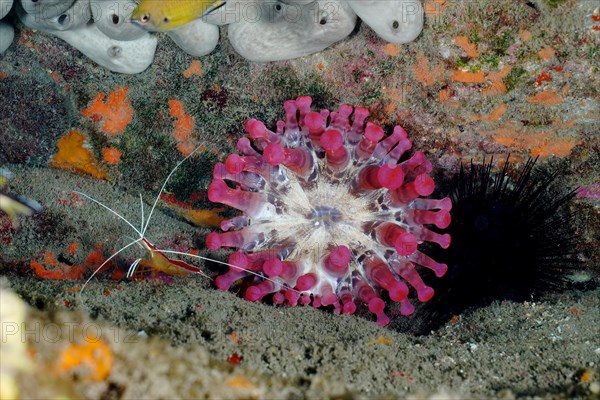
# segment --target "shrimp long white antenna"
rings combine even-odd
[[[154,202],[147,219],[144,226],[142,226],[141,235],[143,237],[147,229],[154,210],[157,204],[160,199],[160,197],[169,181],[172,176],[179,167],[199,149],[197,146],[190,154],[180,161],[177,164],[171,171],[165,180]]]
[[[243,271],[260,278],[274,283],[280,285],[284,286],[290,290],[300,294],[301,292],[294,289],[288,285],[284,282],[275,280],[270,278],[263,274],[232,264],[222,261],[194,254],[188,253],[172,250],[160,250],[161,253],[174,254],[186,256],[225,265],[238,270]]]
[[[142,196],[140,192],[139,197],[140,201],[141,217],[141,224],[140,229],[143,230],[144,224],[144,206]]]
[[[79,293],[80,298],[83,291],[88,284],[101,269],[109,262],[119,254],[128,248],[138,243],[143,239],[141,238],[131,242],[117,251],[113,254],[107,259],[97,268],[94,271],[91,275],[84,283],[80,289]]]
[[[130,226],[140,237],[137,241],[141,240],[143,237],[143,233],[139,230],[124,217],[120,214],[114,210],[103,203],[88,195],[82,192],[76,191],[72,192],[83,196],[88,199],[104,208],[116,216]]]

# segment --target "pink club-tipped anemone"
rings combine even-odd
[[[385,297],[399,303],[401,315],[409,315],[415,310],[408,298],[412,287],[419,301],[428,301],[435,293],[423,281],[418,271],[426,267],[441,278],[448,267],[435,261],[419,250],[420,243],[429,242],[447,249],[451,236],[430,230],[427,224],[444,230],[450,223],[451,199],[425,199],[434,191],[434,180],[428,175],[433,167],[420,151],[407,155],[412,146],[404,129],[398,125],[387,137],[381,127],[366,121],[369,113],[365,108],[341,105],[337,112],[311,110],[311,97],[301,97],[284,103],[286,121],[278,121],[275,131],[270,130],[260,121],[251,118],[244,126],[249,138],[243,137],[236,143],[241,155],[232,154],[222,163],[216,164],[208,195],[211,201],[228,205],[242,211],[241,215],[221,223],[222,233],[210,233],[206,245],[213,250],[223,247],[238,248],[229,258],[230,270],[216,279],[216,286],[226,291],[241,278],[254,279],[243,295],[246,300],[257,301],[270,295],[274,304],[330,306],[337,312],[353,314],[359,301],[365,303],[381,325],[387,325],[390,319],[385,313]]]

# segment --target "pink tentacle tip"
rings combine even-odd
[[[377,177],[382,186],[390,190],[396,189],[403,185],[404,177],[404,173],[399,165],[395,164],[385,164],[379,168],[377,173]]]
[[[351,258],[351,253],[349,249],[343,245],[339,245],[341,246],[336,246],[326,258],[325,261],[325,268],[333,274],[338,275],[342,275],[347,272],[349,263]]]
[[[385,304],[384,302],[381,298],[375,297],[368,301],[368,310],[375,314],[382,313],[385,308]]]
[[[435,188],[435,184],[432,178],[428,175],[424,174],[420,174],[415,178],[414,185],[415,189],[420,196],[428,196],[432,194]]]
[[[408,256],[414,253],[417,249],[418,245],[418,241],[414,235],[410,233],[406,232],[401,234],[400,234],[394,242],[394,246],[399,255],[404,256]]]
[[[264,272],[270,277],[275,277],[280,275],[283,271],[283,265],[281,261],[279,259],[275,258],[270,258],[264,262],[263,267],[262,267]]]
[[[249,136],[254,139],[259,138],[265,138],[267,129],[263,122],[255,119],[251,119],[246,122],[245,127],[246,132],[248,132]]]
[[[218,233],[212,232],[207,236],[206,243],[208,248],[213,251],[218,249],[221,247],[221,243],[220,236]]]
[[[316,131],[323,128],[324,119],[323,117],[320,113],[314,112],[310,112],[305,116],[304,121],[306,125],[309,129],[311,131]]]
[[[326,131],[322,134],[320,138],[321,144],[328,152],[333,152],[339,149],[343,146],[343,137],[341,133],[337,130],[330,129]]]
[[[255,286],[250,286],[246,291],[244,295],[244,299],[253,302],[260,300],[264,295],[263,294],[259,287]]]
[[[444,210],[450,211],[452,208],[452,202],[450,198],[448,197],[442,198],[444,199],[439,200],[439,203],[438,208]]]
[[[312,103],[312,98],[309,96],[301,96],[296,99],[296,103],[297,107],[301,110],[301,112],[309,111]]]
[[[315,274],[309,273],[310,274],[306,274],[299,277],[296,283],[296,289],[303,291],[310,289],[316,285],[317,279],[317,278]]]
[[[384,136],[385,134],[383,128],[377,125],[368,122],[365,131],[365,137],[371,141],[373,142],[377,142],[381,140]]]
[[[211,202],[219,202],[226,197],[229,189],[225,182],[221,180],[214,180],[209,187],[208,193],[208,197]]]
[[[227,157],[225,164],[227,171],[233,174],[238,174],[242,172],[244,167],[244,162],[241,156],[240,156],[236,154],[232,154]]]
[[[281,164],[285,159],[285,153],[284,149],[281,145],[274,143],[270,143],[272,144],[267,145],[264,151],[263,156],[265,160],[269,165],[273,166],[277,166]]]

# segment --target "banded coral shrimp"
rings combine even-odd
[[[130,242],[116,251],[100,264],[85,281],[78,293],[80,297],[87,286],[98,273],[115,258],[129,248],[135,245],[140,246],[146,253],[144,258],[138,256],[130,265],[126,274],[127,279],[133,278],[136,271],[142,264],[154,271],[173,276],[185,276],[189,274],[196,274],[211,279],[201,268],[178,259],[171,258],[166,254],[187,257],[223,265],[257,276],[264,280],[272,280],[261,274],[243,267],[212,258],[186,252],[164,249],[160,249],[151,242],[146,236],[152,217],[161,197],[164,192],[169,181],[179,167],[197,152],[199,148],[196,148],[187,156],[176,164],[166,178],[153,202],[147,217],[144,212],[144,202],[140,193],[140,204],[141,222],[139,228],[117,211],[95,198],[85,193],[78,191],[73,192],[89,200],[108,211],[125,223],[136,233],[138,239],[132,238]]]

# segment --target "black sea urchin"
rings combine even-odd
[[[426,333],[448,321],[452,315],[457,315],[469,307],[486,305],[495,300],[529,300],[547,292],[559,290],[566,287],[568,274],[576,265],[576,237],[572,229],[573,215],[564,208],[573,197],[576,191],[566,191],[557,185],[558,172],[551,173],[535,167],[537,159],[529,159],[521,170],[514,170],[508,159],[500,173],[492,173],[492,160],[480,166],[472,165],[467,169],[462,167],[453,184],[451,195],[453,206],[451,211],[452,223],[447,231],[452,237],[451,248],[435,256],[448,265],[448,273],[440,280],[430,280],[436,294],[431,301],[422,305],[415,315],[417,320],[408,330],[418,333]]]

